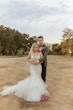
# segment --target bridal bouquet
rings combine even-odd
[[[50,98],[48,95],[42,94],[41,97],[41,101],[48,101]]]

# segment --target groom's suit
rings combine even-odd
[[[40,58],[39,62],[40,60],[40,62],[43,61],[42,65],[41,63],[42,67],[42,74],[41,75],[43,80],[46,81],[46,73],[47,61],[48,49],[48,48],[44,43],[41,47],[40,45],[39,48],[43,55],[43,58]]]

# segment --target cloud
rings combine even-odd
[[[58,40],[61,35],[62,31],[64,28],[69,26],[69,27],[73,28],[72,22],[73,18],[73,14],[72,16],[73,10],[73,2],[72,0],[68,1],[70,0],[63,0],[65,1],[59,0],[29,0],[4,0],[0,1],[0,24],[4,24],[3,25],[18,29],[19,31],[29,33],[27,34],[34,35],[40,35],[40,34],[45,36],[45,40],[47,40],[47,38],[50,42],[54,42]]]

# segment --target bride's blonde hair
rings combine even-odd
[[[37,43],[33,43],[35,44],[32,44],[32,46],[30,50],[30,52],[31,54],[34,50],[35,45],[37,45],[38,46],[38,50],[39,52],[39,45]]]

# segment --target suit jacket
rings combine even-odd
[[[47,64],[47,58],[48,52],[48,48],[44,43],[43,46],[40,47],[39,45],[39,48],[42,48],[41,51],[43,55],[43,57],[39,59],[40,62],[43,61],[42,65],[43,63],[46,68]]]

